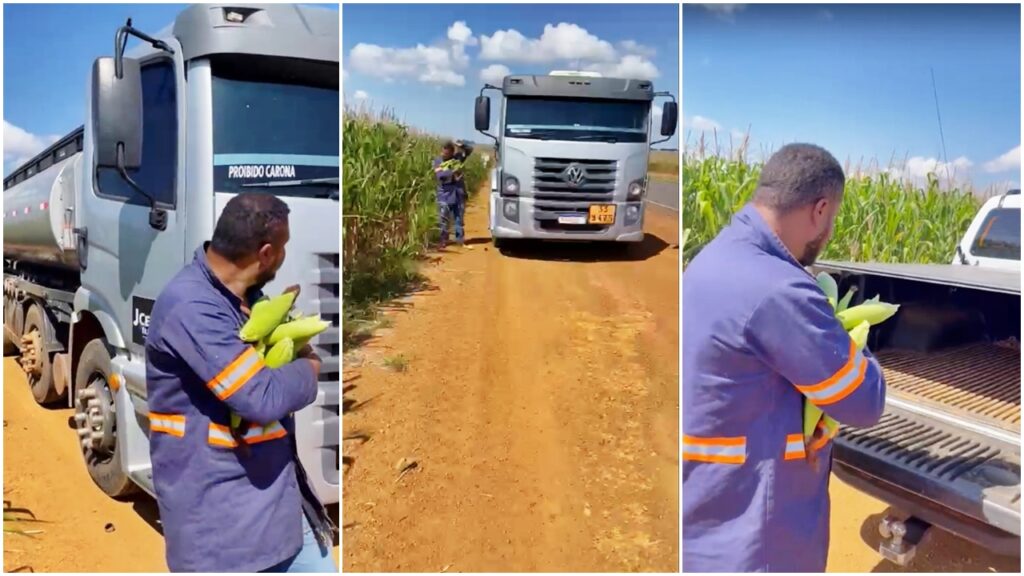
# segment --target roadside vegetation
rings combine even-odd
[[[347,108],[344,113],[343,196],[343,329],[345,345],[356,344],[375,324],[377,305],[408,291],[419,279],[418,267],[430,244],[437,240],[438,220],[435,183],[430,162],[437,155],[445,137],[422,133],[400,122],[393,112]],[[488,176],[478,148],[469,158],[465,171],[466,188],[473,195]]]
[[[658,150],[652,150],[650,154],[649,165],[649,173],[652,178],[668,181],[678,181],[679,177],[679,156],[678,151]]]
[[[834,235],[821,258],[835,260],[920,263],[943,263],[952,261],[956,245],[982,203],[969,189],[941,189],[936,175],[929,175],[927,186],[916,186],[882,170],[862,170],[846,166],[847,181],[842,208],[837,219]],[[751,198],[760,173],[761,164],[747,161],[742,144],[737,153],[729,155],[705,153],[703,146],[684,156],[682,209],[684,230],[682,246],[684,266],[729,222],[733,214]]]

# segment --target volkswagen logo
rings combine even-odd
[[[563,173],[563,177],[566,181],[568,183],[573,186],[578,186],[583,183],[586,175],[584,169],[579,164],[573,163],[568,166]]]

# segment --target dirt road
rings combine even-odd
[[[827,571],[860,573],[875,572],[961,572],[976,573],[987,572],[1020,573],[1020,558],[1010,558],[998,556],[971,543],[939,530],[930,530],[919,547],[916,556],[908,566],[900,567],[882,559],[876,552],[880,539],[877,530],[878,521],[885,516],[888,509],[887,504],[852,488],[833,476],[830,485],[830,493],[832,504],[831,527],[831,541]]]
[[[486,229],[487,207],[477,202],[466,215],[471,249],[452,249],[427,265],[428,286],[390,309],[390,327],[346,357],[344,391],[343,571],[677,571],[679,548],[678,513],[678,220],[675,212],[651,207],[647,214],[648,239],[629,257],[596,247],[542,246],[503,256],[491,247]]]
[[[139,496],[132,502],[121,502],[110,499],[94,485],[85,468],[70,421],[73,415],[71,408],[41,408],[33,399],[23,373],[13,358],[3,358],[3,394],[4,402],[3,483],[4,497],[14,508],[27,508],[47,524],[23,526],[29,529],[45,530],[31,539],[13,534],[4,534],[4,571],[67,572],[165,572],[164,543],[159,529],[158,512],[155,500],[146,496]],[[339,547],[335,545],[334,554],[338,560]]]

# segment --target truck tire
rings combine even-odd
[[[23,336],[30,336],[35,341],[33,354],[36,367],[32,370],[26,370],[26,374],[36,402],[41,405],[51,404],[60,398],[54,386],[51,355],[45,351],[45,344],[49,338],[47,331],[48,324],[45,320],[42,308],[37,304],[31,304],[26,315]],[[28,347],[23,351],[23,355],[28,352]]]
[[[87,469],[92,479],[101,490],[112,498],[123,498],[137,492],[138,488],[123,469],[120,460],[120,444],[117,440],[116,417],[112,393],[107,384],[111,369],[111,355],[105,342],[98,337],[87,343],[80,357],[74,380],[75,402],[75,421],[78,438]],[[91,419],[98,416],[105,424],[94,424]]]

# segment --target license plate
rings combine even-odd
[[[558,216],[558,224],[577,225],[585,225],[587,222],[587,217],[580,215],[578,216]]]
[[[609,225],[615,223],[616,205],[591,205],[589,208],[589,224],[604,224]]]

